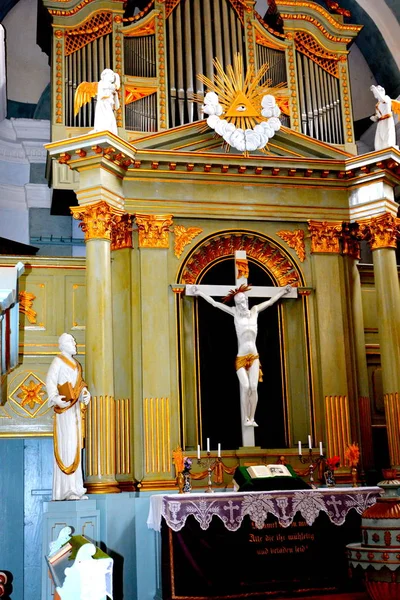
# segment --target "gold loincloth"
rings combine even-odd
[[[248,372],[255,360],[259,359],[259,355],[253,354],[249,354],[242,356],[237,356],[235,360],[235,367],[237,372],[241,368],[245,368]],[[263,375],[261,366],[261,362],[259,365],[259,374],[258,381],[261,382],[263,381]]]

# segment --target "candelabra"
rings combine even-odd
[[[314,472],[315,468],[323,464],[324,460],[324,456],[322,454],[318,455],[313,455],[313,451],[310,447],[308,455],[303,456],[303,454],[299,452],[299,459],[302,464],[309,464],[309,482],[312,489],[316,489],[317,487],[314,481]],[[299,445],[299,451],[301,448]]]
[[[207,486],[205,490],[206,493],[214,493],[214,490],[212,488],[212,479],[211,474],[217,463],[221,462],[221,458],[217,457],[213,458],[209,450],[208,449],[207,454],[203,459],[198,457],[197,464],[207,469],[208,477]]]

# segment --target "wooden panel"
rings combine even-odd
[[[71,276],[67,276],[65,279],[65,331],[71,332],[74,336],[74,331],[85,329],[86,301],[86,287],[84,274],[78,273]]]

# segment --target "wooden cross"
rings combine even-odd
[[[248,278],[249,270],[245,251],[236,251],[234,256],[235,262],[235,286],[217,285],[186,285],[184,293],[188,296],[195,296],[194,288],[211,297],[215,296],[222,297],[227,296],[233,287],[237,288],[244,284],[248,286]],[[254,286],[248,291],[246,291],[246,295],[253,297],[264,298],[271,298],[276,295],[283,288],[268,286]],[[255,447],[255,442],[254,427],[245,426],[242,422],[242,442],[244,447]],[[283,297],[287,298],[297,298],[297,288],[292,288],[292,290]]]

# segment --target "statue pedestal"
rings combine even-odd
[[[43,508],[42,565],[42,595],[41,600],[52,600],[54,592],[53,586],[48,574],[48,569],[44,558],[49,552],[49,543],[56,540],[62,528],[69,526],[73,528],[73,534],[78,535],[83,535],[95,543],[100,542],[100,512],[96,507],[96,500],[78,500],[76,501],[53,501],[44,503]]]
[[[255,445],[255,440],[254,427],[248,427],[244,425],[242,425],[242,446],[245,447],[254,447]]]

